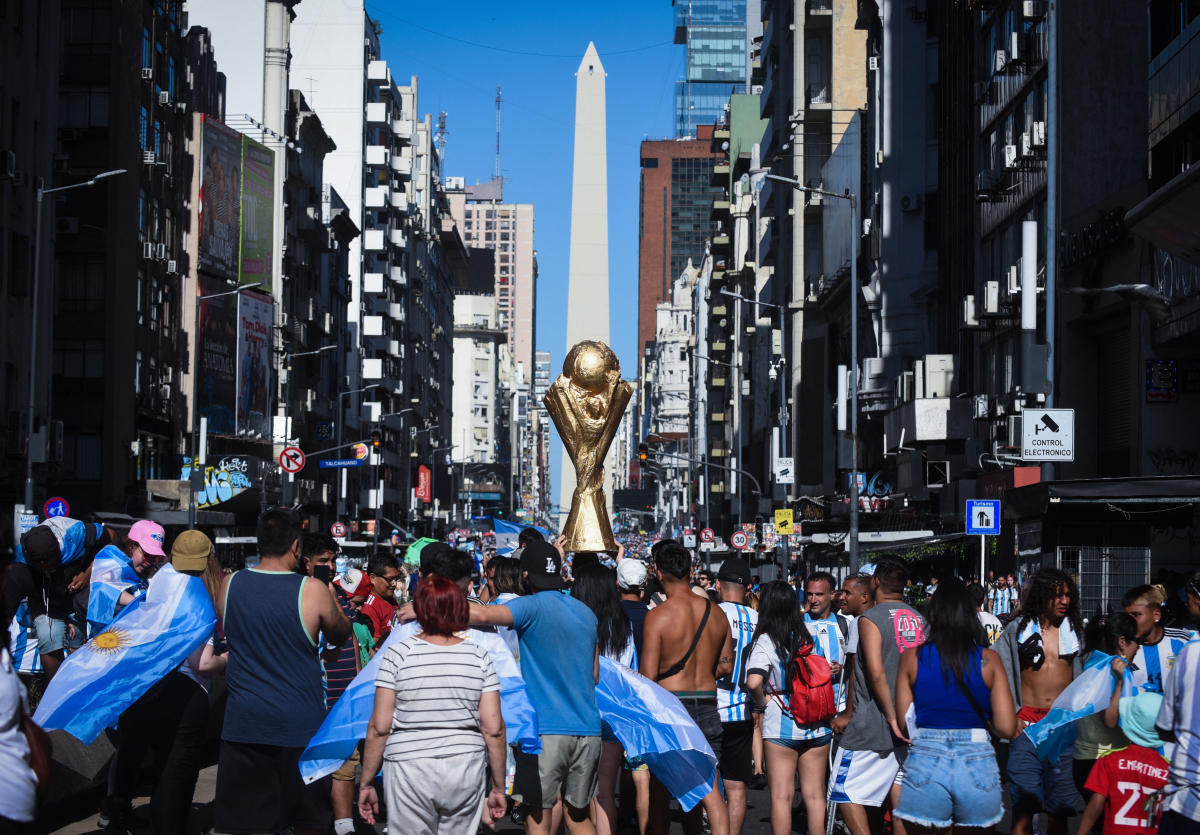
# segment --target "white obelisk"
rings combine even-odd
[[[563,356],[578,342],[585,340],[609,341],[609,292],[605,73],[594,44],[590,41],[576,74],[577,79],[572,194],[566,345]],[[576,483],[573,464],[564,449],[561,459],[558,521],[561,525],[569,511]],[[611,508],[612,451],[607,464],[606,486]]]

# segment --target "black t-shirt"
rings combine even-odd
[[[646,604],[640,601],[624,600],[620,601],[624,612],[631,621],[635,648],[640,659],[642,653],[644,626],[644,622],[648,612]]]

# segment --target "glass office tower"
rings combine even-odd
[[[687,47],[684,79],[676,83],[675,98],[675,133],[677,138],[696,136],[696,125],[711,125],[720,118],[731,92],[744,92],[746,82],[746,0],[673,0],[675,11],[675,42]]]

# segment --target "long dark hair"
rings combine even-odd
[[[600,654],[605,655],[617,655],[624,651],[632,634],[631,624],[622,607],[616,583],[615,570],[599,564],[587,564],[576,569],[571,595],[586,605],[597,617],[597,634]]]
[[[936,647],[941,664],[943,679],[948,687],[952,679],[965,681],[968,670],[977,668],[979,664],[977,649],[988,646],[987,636],[978,615],[971,593],[961,579],[951,576],[939,581],[936,593],[931,596],[924,610],[927,627],[924,647]]]
[[[1082,625],[1078,589],[1074,579],[1067,573],[1055,568],[1046,567],[1039,570],[1029,581],[1026,589],[1022,595],[1018,629],[1023,629],[1028,622],[1039,623],[1049,605],[1056,598],[1059,586],[1065,586],[1070,594],[1071,602],[1066,616],[1077,635],[1082,638]]]
[[[806,627],[797,592],[786,582],[778,580],[762,584],[759,594],[758,621],[752,640],[751,646],[763,635],[770,638],[781,661],[785,662],[785,687],[789,686],[796,673],[795,656],[798,649],[805,644],[812,643],[812,639]]]
[[[1095,617],[1090,619],[1084,634],[1084,644],[1089,654],[1096,651],[1111,655],[1119,655],[1119,638],[1131,643],[1136,643],[1137,624],[1133,616],[1125,612],[1102,614],[1098,611]]]

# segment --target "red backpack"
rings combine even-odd
[[[837,714],[830,664],[824,657],[814,653],[815,645],[811,642],[799,646],[795,658],[796,674],[790,682],[789,704],[784,708],[796,724],[807,725],[826,722]]]

